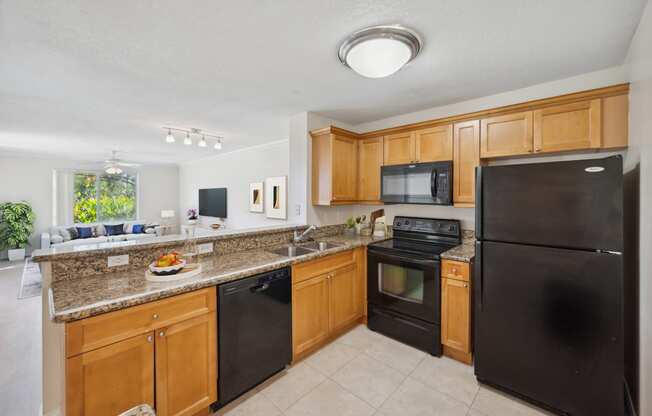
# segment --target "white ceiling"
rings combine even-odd
[[[225,135],[224,152],[288,137],[288,117],[303,111],[313,111],[352,124],[496,93],[621,64],[646,0],[362,0],[246,0],[232,1],[194,0],[190,2],[174,0],[2,0],[0,8],[0,148],[21,151],[32,150],[84,158],[104,159],[113,148],[124,151],[123,157],[137,161],[180,162],[211,155],[214,150],[164,144],[163,124],[202,128]],[[335,52],[343,37],[362,27],[383,23],[400,23],[419,31],[426,43],[421,55],[407,69],[381,81],[362,78],[340,65]]]

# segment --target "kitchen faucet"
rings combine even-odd
[[[313,225],[310,225],[303,233],[299,234],[298,230],[295,230],[294,233],[293,242],[296,243],[300,243],[306,240],[309,234],[314,231],[317,227]]]

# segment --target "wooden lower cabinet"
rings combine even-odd
[[[154,407],[154,347],[153,332],[131,338],[67,359],[66,366],[66,394],[67,416],[94,415],[92,416],[115,416],[128,409],[140,404],[148,404]]]
[[[292,296],[293,356],[297,356],[319,344],[323,341],[328,338],[330,321],[329,320],[330,296],[328,275],[324,274],[299,283],[293,284],[292,291]]]
[[[217,398],[217,363],[214,357],[217,344],[216,329],[216,314],[212,313],[187,320],[159,330],[156,335],[156,407],[157,415],[168,415],[172,416],[193,415],[200,411],[209,407]]]
[[[216,288],[212,287],[166,299],[89,318],[67,324],[66,333],[67,356],[66,363],[66,415],[71,416],[115,416],[139,404],[148,404],[156,409],[157,416],[193,416],[207,412],[209,405],[217,400],[217,353]],[[108,335],[97,333],[104,327]],[[120,325],[112,325],[113,317]],[[132,327],[125,323],[125,319],[132,322]],[[86,339],[97,340],[89,344]],[[133,332],[142,332],[134,336]]]
[[[442,266],[441,291],[441,341],[444,347],[444,354],[450,357],[468,364],[472,364],[471,331],[471,288],[468,263],[455,262],[451,265],[444,260]]]
[[[342,253],[293,266],[292,275],[292,315],[293,361],[300,360],[361,320],[365,313],[366,285],[363,273],[366,260],[363,247],[351,252]],[[320,274],[314,276],[316,269]]]

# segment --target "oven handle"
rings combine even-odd
[[[434,260],[428,260],[418,259],[413,257],[401,256],[394,255],[383,252],[381,253],[370,250],[368,253],[369,254],[380,259],[384,258],[393,259],[406,262],[409,262],[426,266],[435,267],[438,261]]]
[[[387,318],[392,319],[407,325],[414,327],[423,331],[428,331],[428,329],[415,323],[410,321],[388,313],[381,311],[377,309],[374,309],[374,313],[383,316]]]

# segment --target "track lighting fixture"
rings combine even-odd
[[[175,143],[176,141],[171,131],[177,131],[185,133],[185,137],[182,143],[187,146],[191,146],[193,142],[191,135],[196,135],[200,137],[197,143],[198,147],[206,148],[208,145],[207,137],[213,139],[217,139],[213,146],[215,150],[222,150],[222,141],[223,137],[215,134],[205,132],[200,129],[194,128],[181,128],[169,126],[162,126],[163,129],[167,130],[167,134],[165,138],[166,143]]]

